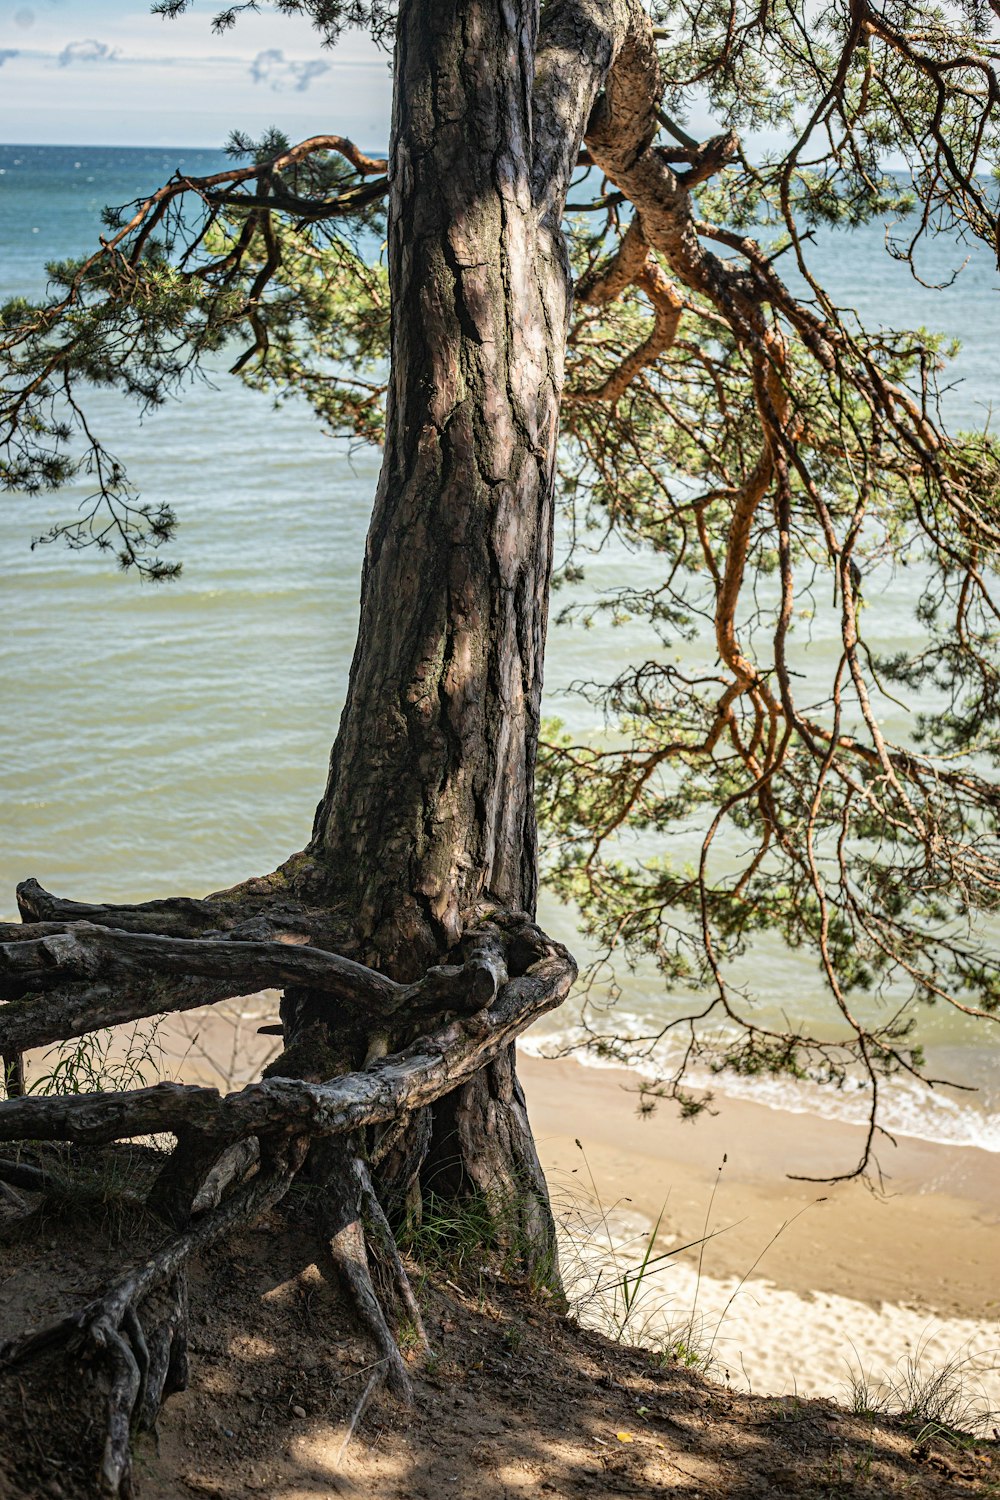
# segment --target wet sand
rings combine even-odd
[[[654,1345],[681,1338],[713,1354],[718,1372],[761,1393],[845,1396],[851,1369],[878,1381],[886,1372],[897,1381],[914,1359],[925,1376],[954,1360],[962,1364],[963,1388],[979,1409],[1000,1407],[1000,1155],[971,1148],[948,1147],[905,1137],[881,1147],[882,1193],[855,1181],[832,1184],[791,1180],[788,1174],[831,1175],[851,1168],[862,1152],[864,1131],[855,1126],[717,1096],[718,1114],[683,1123],[668,1105],[640,1116],[634,1079],[626,1072],[522,1055],[519,1065],[540,1154],[558,1211],[589,1197],[609,1219],[607,1225],[591,1212],[588,1245],[605,1248],[617,1274],[638,1260],[657,1221],[656,1254],[721,1229],[710,1241],[671,1258],[644,1284],[631,1331]],[[606,1291],[596,1299],[596,1320],[607,1322],[614,1296]]]
[[[688,1346],[714,1360],[715,1372],[759,1393],[843,1396],[851,1367],[877,1378],[919,1355],[925,1372],[959,1358],[978,1405],[1000,1410],[1000,1155],[971,1147],[951,1147],[905,1137],[880,1144],[881,1192],[858,1182],[793,1181],[794,1174],[821,1178],[851,1170],[864,1149],[861,1127],[717,1095],[717,1113],[684,1123],[668,1104],[640,1115],[634,1077],[623,1070],[583,1066],[572,1059],[546,1059],[520,1052],[519,1070],[561,1232],[563,1268],[584,1320],[608,1332],[621,1320],[621,1277],[640,1260],[655,1229],[654,1255],[661,1256],[713,1232],[707,1244],[672,1254],[640,1286],[624,1336],[654,1347]],[[277,1018],[277,995],[266,992],[174,1018],[159,1033],[158,1075],[234,1089],[256,1077],[277,1043],[256,1033],[257,1025]]]

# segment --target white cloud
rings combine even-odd
[[[6,49],[0,49],[0,68],[9,60],[19,56],[19,49]]]
[[[89,63],[110,61],[120,56],[120,49],[94,39],[87,39],[67,44],[58,56],[58,63],[63,68],[77,62]]]
[[[250,75],[255,83],[266,83],[275,93],[290,90],[305,92],[313,80],[330,70],[330,64],[322,60],[296,61],[285,58],[283,50],[272,48],[258,53],[250,67]]]
[[[146,145],[193,148],[222,145],[234,127],[256,136],[277,125],[293,139],[333,131],[354,137],[362,147],[380,153],[385,147],[389,129],[391,82],[386,55],[361,33],[347,33],[334,51],[319,55],[315,33],[302,17],[279,15],[270,5],[258,15],[246,11],[235,30],[216,37],[207,22],[209,3],[168,24],[145,12],[145,0],[0,0],[0,49],[21,44],[18,57],[0,68],[0,140],[10,142]],[[261,53],[279,52],[281,64],[325,60],[324,76],[313,71],[302,88],[300,71],[266,70],[258,83],[250,72]],[[59,66],[67,43],[91,37],[116,53],[113,61],[74,57],[72,64]],[[25,3],[33,3],[36,21],[28,33],[2,28],[3,15]],[[114,91],[110,98],[107,85],[113,75]],[[86,31],[78,24],[86,16]]]

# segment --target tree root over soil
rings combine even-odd
[[[327,946],[329,927],[286,900],[269,911],[265,898],[241,907],[236,890],[202,902],[179,900],[116,908],[60,901],[30,882],[18,889],[24,924],[0,929],[0,1051],[18,1064],[24,1050],[135,1019],[238,996],[263,985],[287,987],[282,1007],[283,1052],[261,1081],[224,1096],[214,1089],[165,1083],[124,1092],[39,1097],[12,1088],[0,1106],[0,1142],[65,1142],[90,1149],[147,1135],[171,1134],[177,1142],[148,1188],[145,1207],[174,1231],[143,1260],[122,1271],[101,1294],[78,1310],[0,1344],[0,1369],[11,1372],[54,1350],[100,1370],[104,1398],[104,1441],[95,1492],[110,1499],[132,1495],[131,1433],[155,1428],[162,1401],[187,1382],[187,1273],[191,1258],[274,1207],[301,1177],[335,1273],[377,1351],[377,1362],[348,1430],[352,1430],[380,1384],[406,1403],[413,1400],[411,1380],[392,1323],[405,1323],[418,1349],[428,1348],[421,1316],[371,1171],[397,1148],[405,1122],[503,1056],[526,1025],[563,1001],[577,972],[571,956],[522,914],[489,909],[470,924],[456,963],[433,967],[416,983],[402,984]],[[0,1158],[0,1181],[17,1190],[45,1191],[45,1167]],[[420,1152],[410,1149],[410,1180],[420,1168]]]

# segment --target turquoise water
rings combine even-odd
[[[4,704],[0,741],[4,794],[0,911],[15,916],[14,885],[30,873],[52,890],[85,899],[133,900],[180,891],[200,893],[270,867],[304,843],[322,786],[353,647],[361,556],[379,459],[325,438],[305,408],[281,408],[223,375],[143,419],[109,394],[95,394],[91,412],[149,500],[169,499],[182,521],[174,551],[185,563],[180,581],[156,589],[122,577],[104,559],[49,546],[30,551],[31,537],[70,512],[85,490],[30,501],[6,497],[0,511]],[[103,204],[121,203],[159,184],[178,166],[191,173],[214,171],[224,160],[218,152],[0,146],[0,295],[39,293],[45,281],[41,260],[79,252],[93,243]],[[815,265],[833,293],[871,322],[942,327],[965,343],[946,400],[952,425],[983,425],[991,398],[1000,318],[997,269],[980,253],[945,292],[925,291],[885,253],[881,226],[828,236],[816,248]],[[972,1103],[899,1091],[890,1104],[890,1120],[909,1132],[1000,1147],[992,1106],[1000,1099],[1000,1045],[981,1025],[934,1013],[925,1030],[936,1062],[983,1090]],[[639,626],[616,630],[559,626],[551,631],[545,707],[581,735],[598,731],[591,708],[569,691],[573,681],[613,673],[616,664],[650,651]],[[772,946],[765,949],[768,1003],[791,1014],[812,1018],[827,1005],[813,960]],[[656,581],[657,561],[617,548],[587,562],[586,590]],[[871,602],[870,619],[887,640],[915,643],[909,605],[917,581],[896,578],[887,597]],[[851,1116],[863,1108],[862,1098],[756,1083],[746,1087],[775,1104]],[[624,976],[620,1012],[647,1026],[674,1006],[649,975]],[[944,281],[966,252],[942,241],[929,248],[924,279]],[[547,900],[543,920],[580,952],[571,914]],[[823,665],[826,624],[814,622],[810,659]],[[541,1036],[569,1035],[573,1014],[563,1011]]]

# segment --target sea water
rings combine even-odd
[[[34,499],[4,497],[0,512],[4,710],[0,736],[3,772],[0,914],[15,917],[14,885],[30,874],[55,892],[82,899],[137,900],[180,892],[197,894],[272,868],[307,838],[341,705],[357,626],[359,572],[379,457],[324,436],[305,406],[274,403],[221,372],[143,417],[111,393],[94,393],[90,415],[149,500],[169,500],[182,523],[171,553],[185,564],[181,579],[155,588],[120,574],[106,558],[30,542],[84,498],[86,486]],[[937,292],[923,287],[886,253],[882,225],[822,234],[809,252],[818,279],[869,324],[944,329],[964,346],[949,375],[944,404],[952,427],[981,427],[988,421],[1000,320],[999,276],[987,253],[942,239],[929,243],[920,266],[924,281],[944,283],[970,257],[952,284]],[[163,183],[174,170],[206,174],[226,164],[220,152],[139,148],[0,146],[0,297],[43,292],[44,263],[94,246],[103,205],[123,203]],[[1000,1150],[1000,1027],[939,1009],[921,1017],[921,1031],[937,1071],[979,1088],[974,1097],[901,1083],[886,1098],[885,1123],[906,1133]],[[604,676],[654,650],[640,622],[618,628],[554,625],[548,647],[545,709],[579,736],[597,737],[601,722],[571,685]],[[786,1015],[830,1033],[830,1008],[815,956],[768,941],[754,957],[767,976],[756,1014],[766,1020]],[[791,1109],[862,1120],[868,1096],[776,1080],[722,1080],[713,1087]],[[614,1029],[650,1031],[691,1004],[692,996],[666,995],[650,966],[621,974]],[[869,604],[865,625],[872,644],[919,645],[912,609],[916,581],[897,576]],[[657,558],[612,546],[586,560],[582,595],[658,581]],[[572,1004],[537,1027],[529,1043],[543,1050],[580,1036]],[[571,912],[547,897],[541,914],[545,925],[587,958]],[[821,667],[832,650],[817,619],[810,648]],[[905,738],[907,724],[897,717],[888,730]]]

